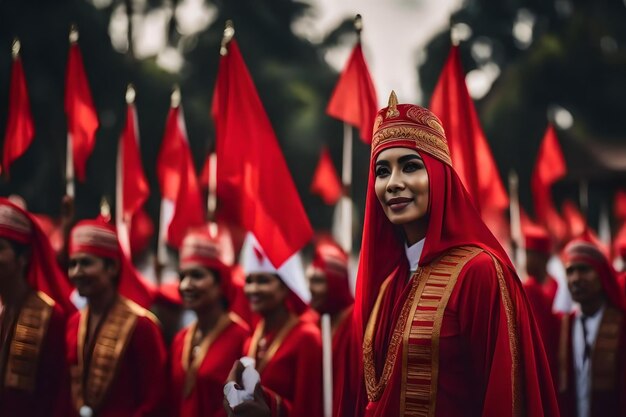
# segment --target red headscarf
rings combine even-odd
[[[562,255],[562,259],[563,263],[566,268],[572,264],[580,262],[590,265],[598,274],[605,293],[610,303],[626,313],[626,301],[624,298],[623,292],[620,288],[617,277],[617,273],[610,263],[600,247],[596,243],[589,233],[585,233],[579,238],[574,239],[567,244],[563,250]]]
[[[512,278],[517,276],[507,254],[484,223],[457,174],[452,167],[446,138],[440,120],[427,109],[411,104],[398,104],[393,92],[389,107],[380,110],[375,120],[372,147],[361,252],[357,282],[355,312],[358,334],[362,335],[382,282],[392,274],[405,282],[409,274],[409,267],[404,248],[405,240],[402,230],[388,221],[375,192],[375,164],[378,156],[384,149],[400,147],[416,150],[423,159],[429,178],[429,191],[428,224],[425,243],[418,265],[427,265],[454,247],[466,245],[478,246],[497,257],[503,266],[510,269]]]
[[[0,198],[0,237],[4,238],[29,247],[31,252],[26,278],[30,287],[37,291],[41,291],[53,299],[68,316],[76,310],[70,299],[72,288],[67,278],[62,272],[57,263],[55,253],[50,244],[49,240],[31,214],[4,198]]]
[[[327,297],[323,312],[333,314],[341,311],[353,304],[354,298],[350,289],[348,271],[348,257],[344,250],[335,242],[329,238],[322,237],[316,242],[312,266],[321,270],[326,277],[327,285]]]
[[[149,308],[155,299],[155,289],[140,276],[138,272],[123,253],[114,227],[105,221],[101,216],[96,219],[81,221],[74,226],[70,234],[69,245],[69,256],[79,253],[85,253],[99,257],[117,260],[120,264],[120,272],[118,288],[118,293],[145,308]]]

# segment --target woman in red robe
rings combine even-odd
[[[362,248],[357,283],[355,314],[358,336],[363,338],[363,371],[365,386],[360,396],[366,416],[558,416],[558,409],[547,360],[521,284],[506,253],[485,225],[452,166],[445,134],[438,118],[426,109],[414,105],[398,104],[393,92],[388,107],[381,110],[375,119]]]
[[[66,319],[75,309],[69,300],[71,289],[66,278],[57,266],[55,254],[46,236],[37,223],[34,217],[6,199],[0,199],[0,297],[2,308],[0,314],[0,416],[49,417],[66,417],[69,407],[69,375],[64,365]]]
[[[358,367],[353,366],[352,358],[359,356],[360,350],[353,339],[353,307],[354,299],[349,285],[348,264],[348,256],[338,244],[329,238],[321,238],[315,243],[314,257],[307,274],[311,293],[311,299],[310,306],[321,315],[330,314],[332,339],[333,408],[333,416],[340,417],[347,417],[354,415],[356,391],[358,379]]]
[[[211,417],[226,416],[223,404],[223,387],[233,362],[240,358],[243,346],[250,333],[248,325],[237,315],[228,310],[236,296],[237,288],[233,287],[231,280],[231,268],[227,266],[223,258],[220,242],[203,229],[191,232],[184,238],[180,252],[180,280],[179,289],[184,307],[193,310],[196,314],[198,320],[177,334],[171,346],[170,367],[170,384],[169,393],[172,405],[172,416],[189,417]]]
[[[103,219],[80,221],[71,231],[69,245],[69,278],[80,294],[88,299],[88,306],[71,317],[67,331],[67,359],[72,378],[73,415],[84,417],[137,417],[160,416],[163,412],[167,355],[158,321],[146,308],[150,305],[153,295],[122,252],[114,228]]]
[[[255,239],[250,236],[243,250],[244,268],[246,275],[244,291],[249,300],[252,311],[260,315],[262,319],[257,325],[253,335],[247,342],[244,348],[244,354],[255,360],[255,366],[260,375],[260,382],[264,398],[255,398],[255,402],[263,402],[269,406],[269,414],[273,417],[322,417],[322,360],[321,337],[317,326],[307,320],[302,320],[300,316],[307,308],[306,302],[310,297],[299,258],[296,254],[277,269],[272,265]],[[250,406],[251,400],[232,408],[227,403],[225,406],[229,415],[249,415],[242,410]],[[235,368],[241,368],[241,362],[235,362]]]

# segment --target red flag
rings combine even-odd
[[[343,188],[327,148],[323,147],[318,164],[315,170],[310,188],[310,192],[321,197],[325,204],[330,205],[336,204],[343,194]]]
[[[445,64],[431,99],[430,108],[440,119],[446,134],[454,168],[470,195],[474,198],[474,202],[485,220],[489,219],[494,223],[507,224],[502,220],[504,215],[503,211],[508,208],[509,200],[487,141],[480,124],[474,104],[469,94],[465,81],[465,77],[461,63],[458,46],[453,46]]]
[[[119,237],[123,247],[128,256],[132,254],[130,242],[131,230],[135,215],[140,212],[143,205],[149,196],[149,185],[145,176],[139,148],[139,140],[136,111],[133,103],[128,103],[126,124],[119,141],[118,154],[117,198],[122,201],[117,201],[118,207],[116,218]]]
[[[70,45],[66,77],[65,111],[67,118],[68,133],[71,137],[74,167],[77,177],[80,181],[84,181],[86,176],[86,163],[95,145],[95,133],[99,124],[83,65],[81,53],[77,42]]]
[[[10,164],[24,154],[32,142],[34,134],[34,125],[30,107],[23,67],[20,56],[16,54],[13,60],[11,74],[9,100],[7,126],[4,143],[3,164],[3,168],[9,175]]]
[[[254,234],[274,266],[278,267],[311,239],[313,232],[270,123],[235,40],[231,40],[227,54],[220,59],[215,93],[213,99],[213,116],[215,121],[217,150],[217,192],[220,214],[225,220],[235,221]]]
[[[615,195],[614,202],[614,213],[615,217],[621,221],[626,220],[626,190],[621,189],[617,191]]]
[[[531,183],[531,187],[534,199],[535,214],[538,221],[546,227],[557,239],[562,240],[566,237],[567,230],[567,226],[560,217],[554,205],[551,193],[551,188],[554,183],[565,176],[566,172],[566,167],[564,158],[554,130],[553,126],[549,125],[546,131],[538,152],[537,161],[532,174]]]
[[[205,220],[201,195],[192,159],[183,118],[180,106],[175,106],[170,109],[166,124],[164,137],[159,154],[157,164],[157,173],[163,200],[171,202],[174,206],[173,214],[167,230],[167,242],[175,247],[179,247],[188,229],[203,225]]]
[[[326,110],[327,114],[353,126],[359,129],[361,140],[367,144],[371,144],[371,139],[374,119],[378,110],[376,94],[362,51],[361,44],[357,43],[340,78],[334,90]]]

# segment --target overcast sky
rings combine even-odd
[[[385,106],[390,90],[395,90],[401,102],[409,102],[420,103],[421,97],[417,73],[418,61],[424,57],[422,49],[434,35],[449,24],[450,15],[461,6],[463,0],[310,0],[315,14],[298,23],[294,28],[299,33],[315,41],[320,39],[339,24],[344,19],[360,13],[363,17],[364,29],[362,35],[364,51],[378,95],[379,106]],[[352,47],[346,47],[330,52],[326,58],[329,63],[338,69],[343,68]]]

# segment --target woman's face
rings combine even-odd
[[[423,219],[428,213],[429,193],[429,180],[424,162],[417,151],[408,148],[397,147],[384,150],[378,155],[375,166],[375,191],[385,213],[392,224],[405,226]]]
[[[196,311],[211,307],[221,302],[222,294],[220,283],[218,278],[214,272],[200,265],[187,265],[179,271],[179,290],[185,308]]]
[[[312,265],[311,264],[307,270],[307,276],[309,283],[309,287],[311,295],[310,307],[321,313],[328,298],[328,284],[327,277],[323,270]]]
[[[284,305],[288,294],[288,290],[284,283],[274,274],[264,273],[252,273],[247,276],[244,287],[244,292],[250,303],[251,310],[261,315],[271,312]]]
[[[68,271],[69,279],[76,288],[80,295],[87,298],[98,297],[99,294],[103,294],[116,287],[115,283],[119,274],[119,262],[110,260],[108,261],[103,258],[85,253],[77,253],[70,256]]]

